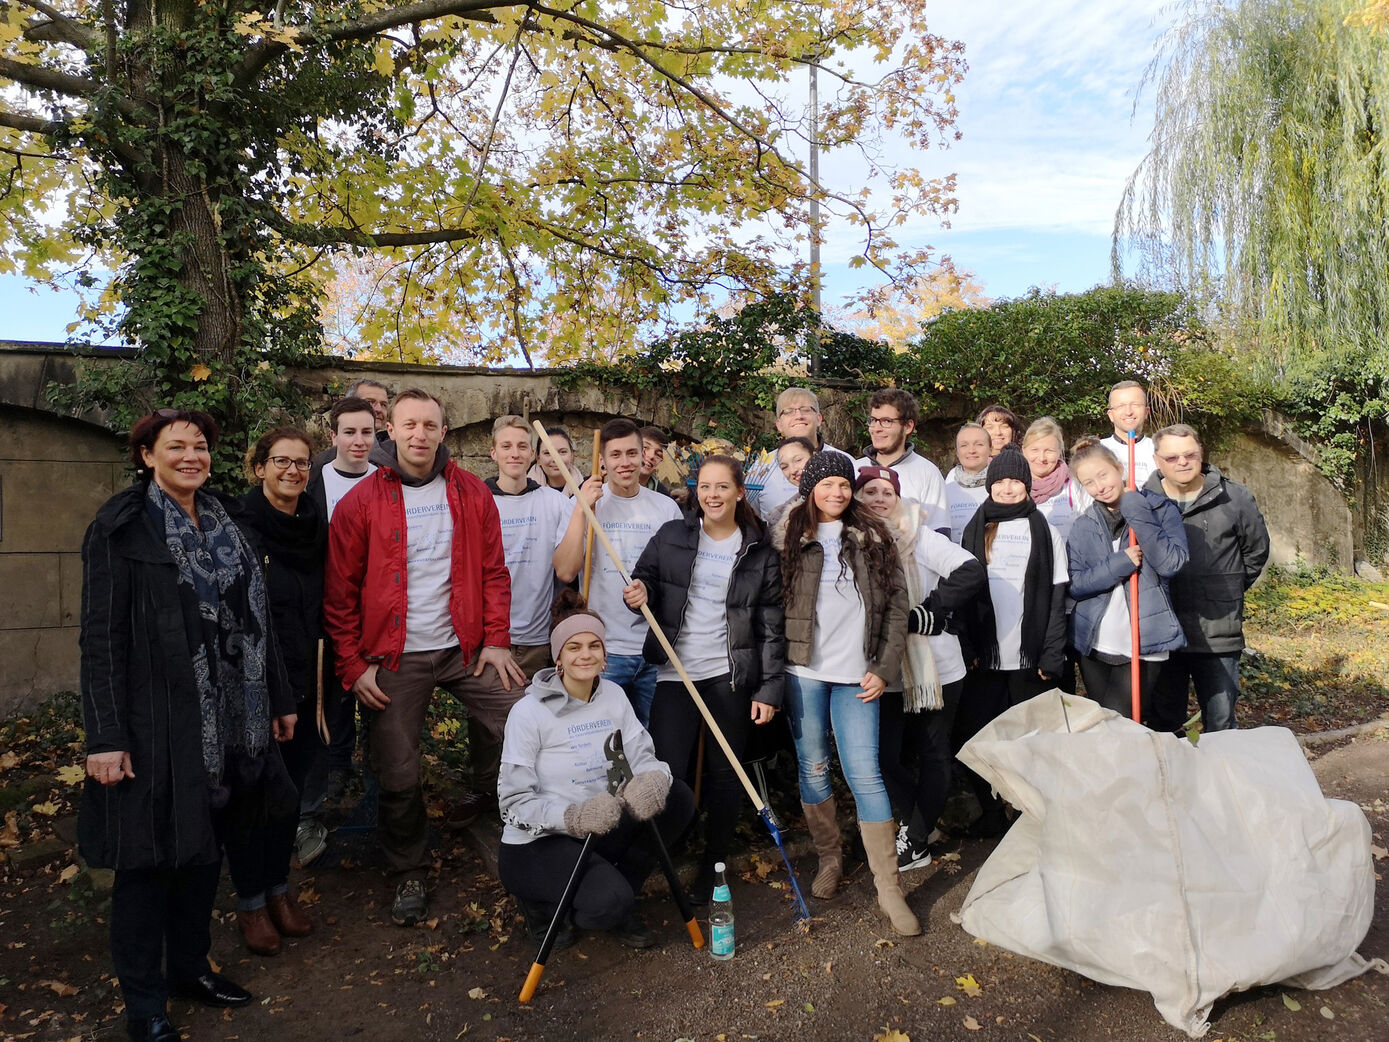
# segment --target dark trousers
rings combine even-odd
[[[1153,695],[1153,726],[1155,730],[1174,731],[1181,727],[1188,718],[1190,686],[1194,685],[1202,717],[1202,729],[1206,732],[1236,728],[1235,707],[1240,685],[1240,652],[1219,653],[1176,651],[1171,654],[1162,672]]]
[[[1035,668],[1013,670],[977,669],[966,675],[954,736],[956,752],[981,729],[1006,710],[1051,688],[1053,683],[1040,678]],[[991,787],[981,776],[966,768],[966,772],[974,792],[986,816],[1002,816],[1003,802],[992,794]]]
[[[220,862],[172,869],[119,869],[115,871],[110,918],[110,943],[113,966],[122,990],[128,1019],[147,1019],[166,1013],[170,981],[190,981],[210,971],[207,957],[211,944],[210,920],[220,873]]]
[[[246,789],[232,787],[228,803],[215,814],[215,822],[227,861],[228,871],[239,899],[244,902],[259,899],[269,889],[287,884],[299,817],[298,811],[305,778],[317,759],[322,746],[317,736],[300,742],[274,743],[265,756],[280,758],[294,791],[270,800],[262,787]],[[304,721],[302,714],[296,726],[296,738]]]
[[[900,822],[911,824],[919,813],[920,825],[910,830],[922,840],[930,834],[944,809],[950,790],[953,766],[951,738],[964,684],[963,679],[942,686],[942,709],[905,713],[902,692],[888,692],[881,697],[879,756],[885,783]]]
[[[1081,655],[1079,662],[1081,676],[1090,699],[1128,718],[1132,717],[1131,665],[1128,660],[1118,663],[1107,663],[1090,655]],[[1164,666],[1162,662],[1140,660],[1140,720],[1147,724],[1150,720],[1152,693]]]
[[[703,718],[681,681],[665,681],[657,684],[653,702],[649,729],[657,756],[669,765],[674,776],[694,787]],[[741,807],[742,791],[740,782],[715,738],[711,734],[706,737],[704,759],[704,782],[701,793],[702,803],[707,813],[704,860],[710,863],[727,859]],[[729,673],[696,682],[695,686],[718,724],[734,753],[741,761],[752,726],[749,699],[734,696]]]
[[[524,693],[524,688],[514,684],[507,691],[495,669],[488,667],[478,676],[472,675],[475,656],[466,660],[458,646],[446,649],[402,654],[396,670],[378,669],[377,684],[392,701],[382,711],[365,711],[370,769],[380,784],[377,833],[386,857],[387,870],[399,880],[425,877],[428,861],[428,823],[421,779],[420,749],[426,713],[436,687],[444,687],[469,710],[469,725],[490,731],[499,744],[510,708]]]
[[[596,838],[572,905],[573,921],[579,928],[605,930],[619,926],[634,910],[636,899],[659,856],[649,823],[638,822],[625,813],[616,829]],[[540,916],[553,917],[582,849],[583,841],[568,835],[548,835],[526,844],[501,843],[499,854],[499,877],[506,889]],[[667,847],[680,837],[694,814],[693,793],[683,781],[675,778],[663,810],[654,820]]]

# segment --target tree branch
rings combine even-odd
[[[98,34],[42,0],[15,0],[19,5],[30,8],[49,19],[49,23],[38,23],[26,28],[24,34],[28,39],[45,40],[38,32],[50,30],[57,39],[71,44],[89,52],[95,49],[101,38]]]
[[[51,90],[70,97],[91,97],[98,91],[98,83],[86,77],[76,76],[24,62],[0,57],[0,76],[11,79],[22,85],[44,90]]]
[[[47,136],[51,136],[64,126],[63,121],[54,121],[19,113],[0,110],[0,126]]]

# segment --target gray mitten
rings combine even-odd
[[[664,808],[671,783],[670,777],[663,772],[652,770],[637,774],[623,785],[619,790],[619,798],[636,820],[643,821],[653,818]]]
[[[581,803],[572,804],[564,811],[564,823],[567,832],[575,837],[584,838],[591,834],[602,835],[612,831],[619,823],[622,812],[622,803],[614,796],[606,791],[589,798]]]

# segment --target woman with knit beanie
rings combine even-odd
[[[988,574],[988,596],[976,606],[968,631],[974,660],[962,706],[961,721],[967,738],[1006,709],[1051,688],[1065,667],[1065,597],[1068,574],[1065,544],[1029,498],[1032,479],[1028,463],[1016,446],[1006,445],[988,466],[986,484],[989,494],[965,529],[962,545],[984,566]],[[984,813],[970,833],[977,838],[1001,835],[1006,828],[1001,801],[991,795],[990,786],[976,775],[973,782]]]
[[[572,904],[572,923],[582,929],[605,930],[628,947],[647,948],[658,940],[636,911],[636,900],[659,855],[646,821],[654,819],[667,845],[679,838],[694,813],[693,794],[656,755],[650,735],[642,726],[622,688],[601,676],[606,660],[605,627],[600,617],[584,608],[578,593],[565,589],[557,599],[550,641],[555,666],[537,671],[524,697],[512,707],[505,728],[498,796],[504,827],[499,853],[499,878],[521,905],[532,941],[541,942],[588,835],[597,837]],[[608,791],[605,742],[614,730],[620,731],[633,775],[614,795]],[[572,945],[575,936],[566,922],[556,944]]]
[[[816,453],[805,465],[799,487],[803,501],[789,512],[772,536],[782,555],[788,671],[785,702],[796,747],[802,807],[820,860],[811,893],[822,898],[833,896],[842,876],[842,849],[829,771],[831,734],[857,809],[863,842],[875,880],[879,905],[899,935],[919,935],[921,927],[905,901],[898,871],[895,822],[879,765],[879,701],[888,681],[899,675],[906,636],[908,604],[903,570],[886,527],[853,498],[853,463],[844,454],[830,451]]]

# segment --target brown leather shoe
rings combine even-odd
[[[270,918],[280,935],[290,937],[304,937],[313,932],[314,925],[294,896],[289,893],[267,896],[266,908]]]
[[[281,947],[280,935],[266,908],[263,907],[249,911],[238,911],[237,917],[246,946],[254,954],[265,956],[274,956],[280,953]]]

